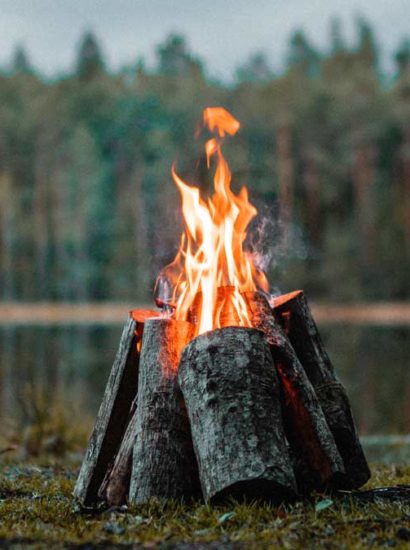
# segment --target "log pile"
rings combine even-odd
[[[178,321],[151,310],[132,310],[125,325],[118,350],[74,491],[75,496],[83,507],[117,506],[127,502],[144,503],[153,498],[186,500],[202,496],[206,502],[218,502],[230,497],[241,499],[262,499],[277,503],[303,496],[314,490],[327,491],[358,488],[370,478],[370,472],[355,427],[346,393],[327,355],[303,291],[298,291],[269,300],[260,292],[250,292],[243,295],[249,311],[252,328],[239,327],[229,304],[230,287],[219,288],[222,327],[193,338],[201,301],[198,295],[186,321]]]

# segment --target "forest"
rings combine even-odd
[[[249,250],[258,252],[272,284],[272,291],[304,287],[315,299],[339,301],[409,300],[410,244],[410,41],[403,38],[387,70],[382,60],[382,50],[369,23],[358,19],[354,44],[346,42],[339,20],[330,25],[328,46],[319,51],[301,29],[289,38],[288,52],[281,71],[273,71],[264,53],[256,53],[237,68],[234,82],[213,79],[182,35],[171,34],[156,49],[156,64],[149,68],[136,52],[135,64],[114,72],[108,68],[96,35],[89,31],[82,37],[71,72],[47,79],[30,63],[30,52],[18,46],[8,67],[0,67],[0,292],[2,301],[75,301],[115,300],[133,303],[150,301],[158,271],[174,257],[182,227],[180,200],[170,174],[173,161],[179,174],[188,182],[198,184],[206,195],[213,175],[207,172],[203,149],[205,135],[200,126],[203,107],[219,105],[229,109],[242,124],[236,137],[227,139],[224,149],[232,170],[234,190],[245,184],[260,214],[248,236]]]

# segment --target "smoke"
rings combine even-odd
[[[258,204],[258,215],[250,226],[246,243],[247,252],[251,257],[257,269],[265,273],[270,283],[270,294],[275,295],[281,294],[279,287],[275,284],[275,280],[282,279],[288,269],[291,262],[297,260],[303,261],[313,255],[302,228],[297,224],[281,218],[277,204],[272,207]]]

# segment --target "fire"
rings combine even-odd
[[[247,190],[244,186],[236,196],[231,189],[231,172],[222,152],[222,144],[227,133],[232,136],[239,130],[240,124],[228,111],[221,107],[209,107],[204,110],[203,117],[204,123],[214,135],[204,146],[209,170],[212,158],[216,158],[216,170],[214,176],[214,193],[206,201],[202,198],[198,187],[189,185],[183,181],[172,166],[172,177],[182,197],[182,210],[185,228],[176,259],[165,269],[168,282],[171,286],[176,319],[186,320],[196,298],[201,297],[201,303],[196,330],[197,334],[221,327],[221,312],[224,307],[223,300],[218,299],[218,288],[229,286],[232,291],[225,299],[229,299],[239,326],[251,326],[246,301],[242,293],[258,288],[268,290],[267,279],[255,266],[251,256],[244,249],[248,226],[257,213],[256,208],[249,202]]]

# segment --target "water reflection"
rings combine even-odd
[[[2,418],[23,421],[26,414],[24,391],[26,387],[39,388],[50,396],[62,396],[69,401],[73,399],[92,416],[96,413],[117,347],[122,329],[121,325],[109,326],[81,326],[38,327],[34,326],[0,327],[0,374],[1,378],[0,411]],[[361,434],[390,433],[410,433],[410,327],[364,327],[340,325],[321,326],[321,332],[330,356],[340,377],[348,389],[357,423]]]
[[[361,434],[390,433],[410,433],[410,327],[388,327],[328,326],[321,328],[321,333],[338,374],[348,390],[357,424]]]

